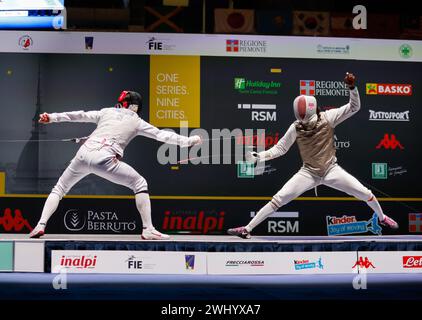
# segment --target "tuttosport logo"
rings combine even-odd
[[[300,95],[321,96],[349,96],[349,90],[347,86],[344,82],[340,81],[327,81],[305,80],[300,80]]]
[[[116,212],[100,212],[89,210],[85,213],[81,213],[76,209],[69,209],[64,216],[64,224],[67,230],[74,232],[83,231],[110,231],[115,233],[119,233],[127,231],[133,231],[137,228],[136,221],[128,222],[120,220]]]
[[[261,267],[265,266],[265,262],[262,260],[227,260],[225,266],[228,267],[235,267],[244,266],[257,267]]]
[[[378,223],[378,217],[375,212],[372,217],[369,221],[358,221],[355,216],[351,216],[343,215],[342,217],[330,216],[326,216],[327,230],[328,235],[332,236],[341,235],[359,234],[364,233],[370,232],[374,234],[381,235],[382,233],[382,227]]]
[[[409,116],[410,111],[396,112],[389,112],[379,111],[369,110],[369,120],[372,121],[403,121],[407,122],[410,121]]]
[[[0,227],[2,227],[3,231],[6,232],[12,231],[13,232],[19,232],[24,230],[25,229],[29,231],[32,231],[33,229],[29,223],[27,219],[25,219],[20,209],[17,209],[13,210],[13,214],[11,208],[6,208],[4,211],[3,216],[0,216]]]
[[[225,211],[219,211],[189,210],[183,211],[185,210],[172,211],[168,210],[164,212],[164,219],[162,227],[163,231],[171,233],[196,234],[222,234],[224,230]]]
[[[324,269],[324,266],[322,262],[322,258],[320,257],[318,260],[313,262],[307,259],[298,260],[294,260],[294,266],[295,270],[314,269]]]
[[[97,260],[97,256],[93,256],[89,255],[87,256],[83,255],[73,256],[67,256],[63,255],[60,260],[60,266],[69,268],[74,267],[72,268],[83,269],[94,269],[96,266]]]
[[[403,256],[403,268],[422,268],[422,256]]]
[[[412,85],[410,84],[392,84],[370,83],[366,83],[366,94],[369,95],[392,95],[411,96],[412,94]]]

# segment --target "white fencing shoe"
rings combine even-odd
[[[142,239],[147,240],[166,240],[170,239],[170,236],[162,233],[158,231],[155,229],[143,229],[142,236],[141,234]]]
[[[45,229],[46,225],[45,223],[38,223],[36,227],[33,229],[29,235],[30,238],[38,238],[42,237],[45,233]]]

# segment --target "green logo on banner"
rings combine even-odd
[[[372,179],[387,179],[388,177],[388,168],[387,163],[372,163]]]
[[[234,80],[234,89],[243,94],[271,95],[276,95],[281,87],[281,83],[276,81],[250,80],[245,78],[236,77]]]
[[[401,57],[406,58],[410,58],[412,55],[413,51],[411,46],[407,44],[404,44],[400,46],[399,50]]]
[[[237,164],[237,177],[240,178],[254,178],[254,164],[253,162],[249,162],[239,161]]]
[[[0,242],[0,271],[13,271],[13,243],[11,242]]]

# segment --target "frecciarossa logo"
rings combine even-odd
[[[369,95],[390,95],[411,96],[412,94],[412,85],[410,84],[393,84],[371,83],[366,83],[366,94]]]

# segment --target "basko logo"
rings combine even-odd
[[[70,256],[66,256],[64,254],[60,260],[60,266],[69,268],[72,267],[80,269],[92,269],[96,268],[97,260],[97,256],[86,255]]]
[[[411,96],[412,94],[412,85],[410,84],[390,84],[370,83],[366,83],[366,94],[369,95],[394,95]]]
[[[276,104],[238,104],[238,109],[249,110],[251,111],[251,120],[254,121],[277,121]]]
[[[227,39],[226,42],[226,52],[243,52],[247,53],[251,52],[258,53],[262,53],[266,52],[267,45],[267,41],[263,40],[245,40]]]
[[[304,80],[300,80],[300,95],[323,96],[349,96],[349,90],[347,86],[344,82],[338,81],[326,81]]]
[[[295,270],[312,269],[324,269],[324,266],[322,262],[322,258],[320,257],[317,261],[313,262],[307,259],[299,260],[294,260],[294,266]]]
[[[265,266],[265,262],[262,260],[228,260],[225,265],[227,266],[225,267],[237,267],[242,266],[259,267],[263,267]]]
[[[249,94],[266,95],[264,94],[273,95],[278,94],[278,90],[281,86],[280,82],[271,81],[255,80],[251,80],[244,78],[234,78],[234,89],[238,91],[239,93],[244,94]]]
[[[403,268],[422,268],[422,256],[403,256]]]
[[[118,215],[114,212],[99,212],[88,210],[86,214],[82,213],[75,209],[71,209],[66,212],[64,219],[64,224],[67,230],[74,232],[82,231],[110,231],[114,233],[118,233],[126,231],[134,231],[136,228],[136,221],[126,222],[120,221]]]
[[[409,119],[409,115],[410,111],[398,112],[387,112],[379,111],[369,110],[369,120],[372,121],[410,121]]]

